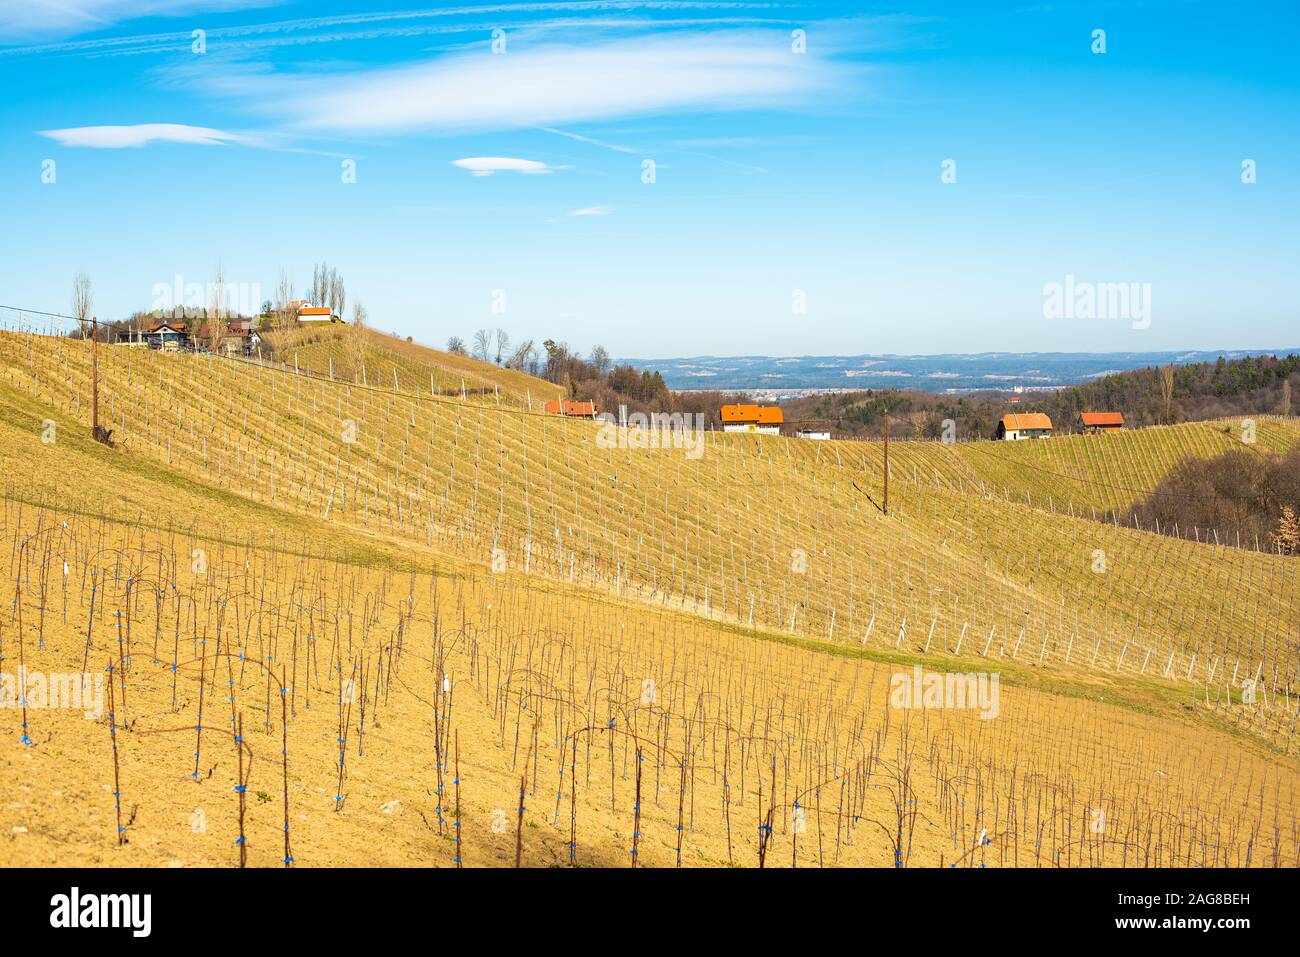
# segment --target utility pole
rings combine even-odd
[[[884,414],[883,426],[884,448],[884,455],[883,510],[884,514],[888,514],[889,470],[889,461],[888,457],[889,445],[889,416],[887,410]]]
[[[97,343],[98,339],[97,328],[97,317],[92,316],[92,430],[92,438],[100,440],[100,428],[98,418],[98,382],[97,359]]]
[[[113,443],[111,439],[111,430],[107,430],[100,426],[98,413],[99,405],[98,372],[97,352],[98,340],[98,318],[93,316],[90,321],[92,326],[91,365],[92,389],[92,435],[93,439],[111,447]]]

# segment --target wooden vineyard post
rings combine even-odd
[[[576,823],[577,819],[576,806],[576,790],[577,786],[576,775],[577,737],[576,733],[572,737],[571,751],[570,780],[571,797],[570,806],[570,826],[569,859],[571,864],[576,864]]]
[[[113,665],[110,659],[107,668],[108,672],[109,706],[109,725],[113,756],[114,768],[114,786],[113,793],[115,805],[117,836],[117,842],[119,846],[126,845],[125,828],[122,824],[121,813],[121,799],[120,772],[116,731],[115,708],[115,694],[113,684]]]
[[[883,510],[884,514],[888,515],[889,483],[889,416],[887,411],[884,415],[883,426],[884,454],[883,495]]]
[[[235,728],[235,745],[237,752],[237,784],[235,788],[238,795],[239,813],[239,835],[236,842],[239,847],[239,868],[245,868],[247,861],[247,845],[245,829],[246,801],[247,785],[245,780],[242,727],[242,712],[238,718]]]
[[[631,862],[631,867],[635,869],[638,865],[638,857],[640,830],[643,755],[640,746],[636,751],[635,785],[636,795],[634,807],[634,817],[632,837]]]
[[[282,762],[283,770],[284,834],[284,854],[283,863],[287,869],[293,865],[293,858],[290,847],[289,801],[287,758],[287,720],[288,716],[287,693],[283,668],[282,672],[280,694],[282,706]]]
[[[97,317],[92,317],[92,359],[91,363],[92,369],[92,437],[99,441],[100,438],[100,430],[98,418],[98,376],[97,353],[98,330]]]
[[[527,764],[525,764],[525,770],[520,782],[518,811],[517,818],[515,868],[521,867],[522,847],[522,829],[524,821],[525,803],[525,797],[527,782]]]
[[[458,728],[454,736],[454,777],[453,781],[454,791],[454,833],[453,838],[455,845],[455,855],[454,862],[457,869],[462,868],[462,856],[461,821],[459,757]]]

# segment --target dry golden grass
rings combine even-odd
[[[683,866],[757,866],[761,841],[766,865],[977,866],[1296,865],[1295,763],[1207,725],[1211,713],[1182,718],[1028,687],[1014,668],[1005,672],[996,719],[968,710],[909,710],[890,706],[889,679],[911,664],[829,653],[735,632],[697,618],[502,575],[413,576],[81,519],[8,503],[4,513],[8,581],[23,585],[4,632],[6,662],[21,656],[29,673],[81,673],[83,660],[114,689],[119,765],[115,783],[108,717],[88,721],[79,707],[27,711],[29,747],[18,744],[22,711],[5,708],[11,744],[0,753],[9,799],[0,811],[3,865],[233,865],[239,862],[240,782],[245,786],[243,832],[249,866],[284,866],[285,796],[295,866],[399,865],[474,866],[513,864],[518,846],[524,866],[616,866],[630,863],[638,766],[641,770],[640,864],[670,866]],[[127,844],[117,844],[117,788]],[[242,728],[243,778],[234,727]]]

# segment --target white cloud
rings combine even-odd
[[[139,124],[127,126],[93,126],[41,131],[42,135],[54,140],[65,146],[70,146],[112,149],[142,147],[152,142],[170,142],[200,145],[246,144],[250,142],[245,136],[216,129],[178,124]]]
[[[534,175],[547,174],[564,167],[551,166],[543,162],[518,158],[504,157],[470,157],[452,161],[452,165],[468,170],[476,177],[489,176],[496,172],[515,172]]]
[[[494,56],[484,47],[408,65],[346,73],[319,72],[288,74],[253,68],[244,73],[195,71],[192,77],[218,96],[240,99],[287,121],[299,131],[358,133],[412,130],[459,131],[545,127],[668,111],[773,108],[795,105],[838,86],[844,66],[810,54],[792,55],[787,34],[780,31],[742,30],[689,34],[674,33],[586,43],[581,46],[547,43]]]
[[[598,205],[573,210],[567,214],[571,217],[602,216],[610,215],[615,211],[612,207],[605,205]]]
[[[173,16],[204,11],[222,11],[269,5],[274,0],[16,0],[0,3],[0,40],[19,40],[52,35],[63,36],[104,29],[118,22],[148,16]]]

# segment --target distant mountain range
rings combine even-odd
[[[905,389],[952,395],[983,390],[1049,390],[1090,381],[1112,373],[1173,362],[1177,365],[1272,354],[1288,355],[1300,349],[1283,349],[1158,352],[1075,353],[1011,353],[773,357],[769,356],[704,357],[618,360],[640,369],[660,371],[668,387],[676,391],[747,391],[761,398],[788,398],[820,392],[877,389]]]

